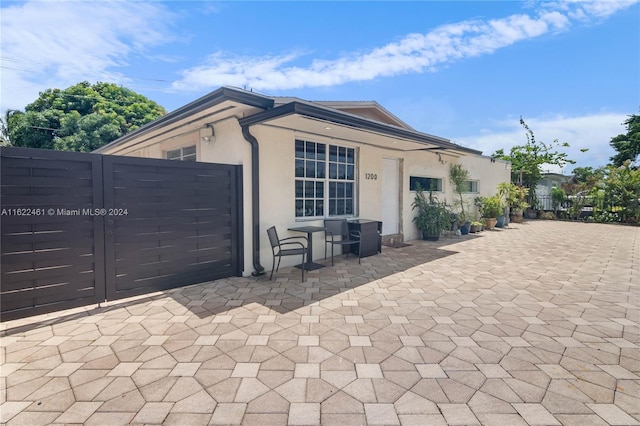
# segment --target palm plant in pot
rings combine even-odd
[[[512,201],[512,191],[515,186],[512,182],[503,182],[497,185],[498,195],[502,200],[504,205],[503,214],[498,217],[496,227],[502,228],[508,225],[510,220],[509,212]]]
[[[530,207],[526,200],[527,196],[529,192],[528,188],[518,186],[514,185],[512,192],[511,209],[511,220],[515,223],[522,223],[524,219],[523,214],[524,210]]]
[[[497,217],[503,214],[504,210],[503,204],[499,196],[496,195],[488,197],[480,197],[476,198],[479,209],[481,215],[484,220],[486,229],[493,229],[497,222]]]
[[[506,225],[510,221],[517,223],[521,223],[523,220],[523,210],[528,207],[528,203],[525,201],[528,194],[528,189],[517,185],[513,183],[502,183],[498,185],[498,194],[504,204],[504,221]],[[500,217],[498,221],[500,223]]]
[[[452,185],[453,189],[456,194],[456,198],[454,200],[454,205],[460,209],[460,213],[458,216],[460,226],[466,225],[468,227],[467,223],[469,219],[467,202],[464,198],[464,196],[469,190],[469,185],[470,175],[469,171],[459,164],[452,164],[449,169],[449,181]],[[467,207],[467,211],[465,211],[465,207]]]
[[[422,234],[423,239],[435,241],[439,239],[441,232],[450,229],[451,225],[451,213],[445,203],[440,203],[431,190],[427,198],[420,187],[417,187],[414,200],[412,204],[412,209],[417,211],[416,216],[412,219],[418,229]]]

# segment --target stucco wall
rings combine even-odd
[[[242,135],[241,129],[235,117],[230,117],[213,124],[216,137],[214,141],[208,143],[200,141],[199,130],[205,125],[206,119],[193,122],[187,126],[183,126],[168,133],[157,136],[136,144],[137,140],[132,141],[123,147],[118,147],[116,152],[107,151],[106,154],[112,154],[150,158],[166,158],[166,152],[180,148],[195,145],[197,161],[236,165],[243,165],[243,205],[244,215],[243,220],[244,268],[244,274],[248,275],[254,270],[252,258],[251,199],[251,146]]]
[[[244,275],[250,275],[253,271],[252,244],[252,195],[251,172],[251,145],[244,139],[240,126],[235,118],[230,118],[214,124],[215,141],[208,143],[200,143],[198,151],[198,161],[237,165],[243,165],[243,223]]]
[[[460,158],[460,164],[468,170],[472,178],[478,180],[478,195],[483,196],[491,196],[497,194],[497,185],[504,182],[510,182],[511,170],[511,163],[497,159],[492,161],[491,157],[481,156],[474,156]],[[474,197],[470,197],[473,205]]]
[[[507,163],[491,162],[489,158],[477,156],[459,158],[452,156],[424,151],[404,152],[337,140],[326,137],[266,126],[254,126],[251,131],[260,143],[261,197],[261,215],[260,219],[261,257],[263,266],[270,270],[272,260],[270,247],[266,238],[266,229],[273,225],[277,227],[280,237],[305,235],[300,233],[287,231],[288,227],[307,225],[322,225],[322,220],[295,219],[294,184],[295,178],[294,159],[294,144],[296,138],[316,142],[357,148],[358,189],[357,208],[359,218],[381,220],[383,203],[382,194],[382,162],[384,157],[399,158],[402,172],[400,216],[401,220],[400,229],[406,241],[418,238],[419,234],[412,221],[415,214],[410,207],[416,193],[409,190],[409,176],[441,178],[443,185],[441,192],[435,192],[438,199],[453,205],[455,195],[448,180],[449,166],[460,161],[469,171],[472,179],[480,181],[478,194],[469,194],[464,197],[473,210],[473,199],[479,195],[495,195],[498,182],[509,180],[509,169],[505,167]],[[323,233],[316,233],[314,237],[314,256],[317,260],[324,255]],[[281,265],[291,265],[297,263],[297,259],[284,258]],[[378,179],[365,179],[366,174],[376,174]]]
[[[426,151],[414,151],[406,152],[378,147],[264,125],[251,126],[251,132],[259,142],[260,162],[260,262],[267,271],[271,270],[272,254],[266,232],[268,227],[276,226],[281,237],[306,235],[286,230],[293,226],[322,225],[322,220],[305,220],[295,217],[295,140],[300,139],[355,148],[357,161],[357,210],[359,218],[382,220],[382,171],[383,157],[396,158],[400,160],[400,228],[405,240],[417,239],[419,235],[412,221],[414,215],[411,206],[415,193],[409,190],[409,176],[442,178],[442,192],[435,193],[439,199],[453,205],[454,193],[448,181],[449,165],[459,162],[470,171],[471,178],[479,181],[479,194],[468,194],[467,199],[472,206],[475,195],[494,195],[498,183],[509,180],[509,164],[499,161],[491,162],[489,158],[477,156],[460,158]],[[244,274],[248,275],[254,270],[252,255],[252,227],[251,146],[244,138],[236,118],[232,117],[215,123],[215,141],[210,143],[200,142],[198,129],[205,123],[193,123],[187,128],[182,128],[164,136],[148,140],[141,146],[119,149],[118,154],[156,158],[165,158],[165,151],[196,144],[198,161],[243,165],[244,249]],[[313,246],[314,258],[319,259],[324,256],[324,233],[315,233]],[[299,262],[298,258],[284,257],[280,267],[290,266]],[[377,179],[366,179],[367,174],[377,175]]]

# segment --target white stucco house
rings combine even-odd
[[[536,196],[539,201],[539,209],[547,211],[554,210],[551,195],[553,187],[561,188],[570,181],[572,177],[557,173],[547,172],[542,175],[542,179],[538,183],[536,187]]]
[[[439,199],[453,203],[454,192],[447,178],[450,165],[459,163],[469,170],[472,179],[469,183],[470,197],[495,194],[497,185],[510,179],[510,163],[484,156],[479,151],[454,144],[450,140],[417,131],[374,101],[313,102],[297,98],[266,96],[235,88],[223,87],[188,104],[97,150],[98,153],[131,156],[243,165],[243,219],[244,275],[263,273],[263,265],[271,266],[271,251],[266,233],[268,227],[275,225],[281,237],[298,235],[286,230],[295,225],[322,225],[323,218],[336,217],[368,219],[382,222],[383,239],[399,241],[417,239],[419,234],[412,221],[414,215],[411,208],[416,181],[428,188],[432,182],[437,189]],[[324,241],[322,237],[313,239],[316,258],[324,253]],[[283,258],[283,267],[288,259],[291,266],[296,259]]]

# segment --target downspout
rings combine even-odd
[[[252,248],[254,272],[252,272],[252,276],[258,276],[266,274],[264,268],[260,262],[260,236],[259,203],[260,195],[259,186],[260,188],[259,165],[259,147],[257,139],[251,134],[248,125],[241,125],[243,135],[246,141],[251,144],[251,176],[252,198]]]

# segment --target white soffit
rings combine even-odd
[[[436,144],[389,136],[376,132],[338,124],[331,122],[304,116],[298,114],[294,114],[263,121],[262,125],[292,130],[333,139],[353,142],[383,148],[402,151],[411,151],[424,150],[457,156],[470,154],[452,149],[441,148]]]
[[[242,114],[251,115],[263,110],[253,107],[248,107],[247,105],[233,101],[225,101],[219,104],[183,118],[170,124],[151,129],[138,135],[122,144],[111,146],[105,146],[104,153],[114,154],[151,145],[175,137],[186,132],[197,130],[205,124],[223,121],[231,117],[237,116],[242,119]]]

